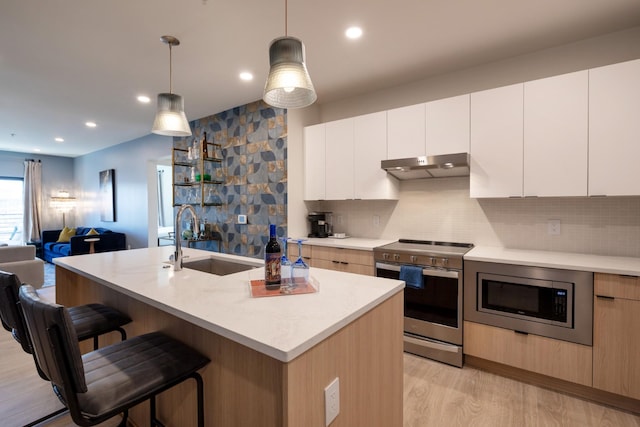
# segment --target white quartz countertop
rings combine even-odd
[[[403,289],[403,281],[311,268],[309,274],[320,283],[320,292],[309,294],[254,298],[250,296],[249,281],[264,278],[264,267],[224,276],[218,276],[189,269],[176,272],[165,264],[174,248],[169,246],[155,248],[128,250],[55,258],[54,263],[113,289],[283,362],[289,362]],[[184,248],[183,253],[191,260],[210,257],[235,260],[263,267],[261,260],[188,248]],[[134,320],[136,313],[130,313]]]
[[[604,273],[640,276],[640,258],[607,256],[562,252],[528,250],[510,249],[498,247],[489,247],[477,246],[465,254],[464,259],[468,261],[481,261],[544,267]]]
[[[355,237],[337,238],[328,237],[326,238],[309,238],[302,243],[304,244],[318,246],[334,247],[339,248],[363,250],[371,251],[376,247],[392,243],[397,240],[375,239],[359,238]],[[293,243],[290,242],[289,245],[295,244],[295,238]]]

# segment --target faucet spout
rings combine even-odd
[[[178,210],[175,220],[175,250],[173,258],[174,266],[174,271],[181,271],[183,263],[182,262],[183,257],[182,252],[181,239],[182,235],[181,230],[181,222],[182,216],[186,210],[190,211],[194,220],[194,225],[195,230],[198,230],[198,220],[197,215],[195,210],[192,205],[182,204]]]

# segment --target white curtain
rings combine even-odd
[[[40,240],[41,234],[41,200],[42,184],[41,161],[27,160],[25,161],[24,182],[24,191],[23,230],[23,241],[28,242],[36,240]]]

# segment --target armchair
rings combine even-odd
[[[0,247],[0,270],[16,274],[21,280],[24,283],[30,284],[38,289],[44,284],[44,262],[40,259],[36,257],[36,247],[31,245],[26,246],[4,246]]]

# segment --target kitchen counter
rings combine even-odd
[[[186,248],[182,249],[188,261],[212,257],[239,261],[259,267],[248,271],[220,276],[189,269],[176,272],[166,262],[173,251],[172,246],[75,256],[56,259],[56,301],[66,306],[101,302],[129,314],[133,321],[125,327],[128,337],[159,330],[195,348],[212,360],[201,372],[204,381],[206,425],[226,426],[257,425],[268,427],[324,425],[324,389],[336,378],[340,379],[340,415],[331,423],[332,427],[363,425],[378,427],[402,424],[403,340],[403,294],[404,282],[313,268],[309,272],[320,284],[319,293],[257,298],[250,297],[249,280],[263,278],[264,268],[261,260]],[[195,400],[192,383],[186,383],[161,394],[158,405],[159,418],[167,425],[194,425]],[[130,418],[139,425],[148,415],[147,405],[139,405],[130,412]],[[119,340],[119,334],[101,337],[101,345]],[[91,343],[82,342],[80,350],[91,351]]]
[[[479,261],[523,265],[604,273],[640,276],[640,258],[606,256],[575,253],[531,250],[509,249],[498,247],[477,246],[465,254],[464,259],[468,261]]]
[[[373,251],[374,248],[380,246],[395,242],[397,240],[379,239],[372,239],[352,237],[342,238],[335,238],[330,237],[326,238],[309,238],[302,243],[308,245],[333,247],[340,248]]]

